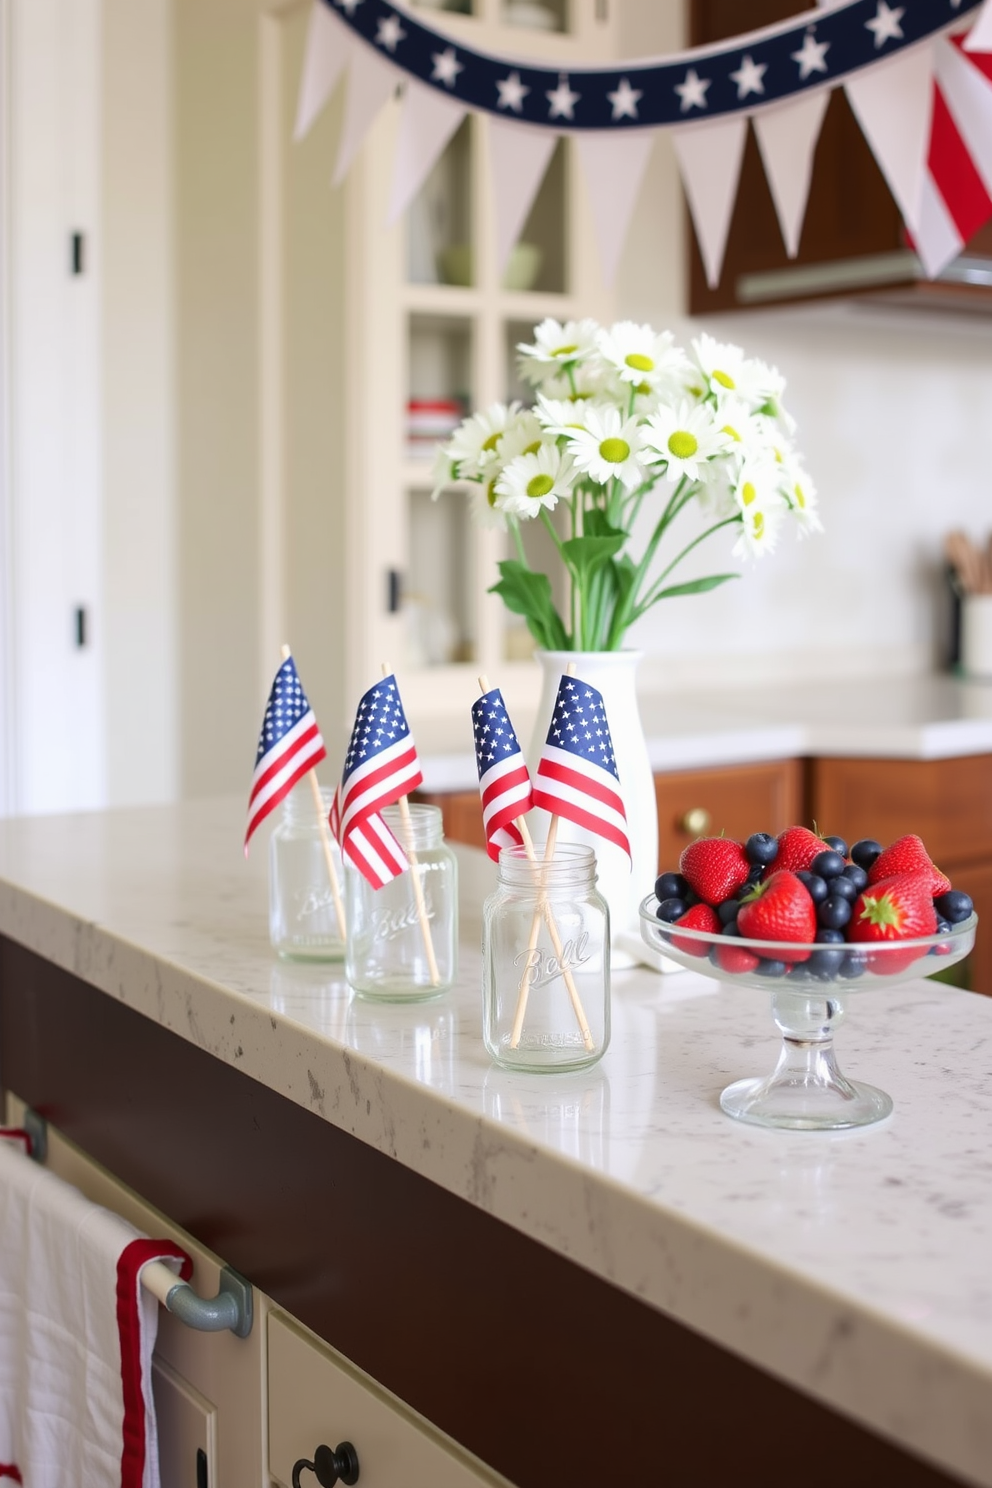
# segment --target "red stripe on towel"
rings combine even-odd
[[[140,1269],[150,1261],[167,1258],[178,1258],[182,1263],[177,1280],[189,1281],[193,1268],[191,1258],[179,1247],[168,1241],[138,1238],[128,1244],[119,1258],[117,1268],[117,1322],[119,1331],[124,1412],[121,1469],[121,1488],[143,1488],[146,1444],[146,1424],[141,1362],[141,1335],[138,1287]]]
[[[0,1478],[8,1478],[18,1484],[22,1484],[23,1480],[20,1472],[16,1466],[0,1463]]]
[[[12,1128],[0,1127],[0,1138],[18,1141],[22,1142],[27,1156],[32,1157],[33,1146],[30,1134],[24,1128]],[[5,1474],[3,1468],[0,1464],[0,1477]]]

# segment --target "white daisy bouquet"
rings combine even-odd
[[[540,647],[557,650],[615,650],[634,622],[664,598],[709,591],[738,575],[723,572],[674,583],[671,576],[692,551],[724,528],[735,534],[734,557],[757,557],[772,549],[783,526],[792,522],[800,533],[820,530],[813,487],[791,444],[794,423],[781,404],[784,381],[776,370],[704,334],[693,340],[688,353],[666,332],[624,321],[604,329],[590,319],[562,324],[549,318],[536,327],[534,343],[518,345],[521,376],[536,389],[534,405],[498,404],[465,419],[437,456],[435,499],[451,483],[469,484],[480,518],[505,525],[514,539],[516,555],[499,564],[501,578],[493,587],[510,610],[523,616]],[[569,579],[566,615],[555,607],[550,579],[528,564],[520,524],[537,519],[545,523]],[[671,558],[679,516],[694,502],[702,516]],[[632,553],[634,525],[642,514],[650,513],[650,533],[637,554]]]

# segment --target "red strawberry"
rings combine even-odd
[[[853,942],[866,943],[890,942],[932,935],[936,929],[936,917],[927,880],[917,867],[915,871],[889,877],[868,886],[856,901],[848,929],[848,939]],[[877,974],[894,974],[908,968],[920,955],[920,950],[908,948],[904,951],[885,951],[869,957],[869,968]]]
[[[733,895],[746,882],[752,865],[749,861],[741,844],[727,837],[700,838],[687,846],[680,856],[680,871],[696,894],[709,905],[714,906]]]
[[[733,938],[728,938],[726,944],[721,944],[717,947],[716,954],[717,962],[721,969],[730,973],[746,973],[752,971],[759,963],[760,958],[747,948],[736,944]]]
[[[828,847],[825,841],[807,828],[797,825],[786,828],[778,837],[778,852],[771,866],[773,872],[784,870],[793,873],[809,869],[814,858]]]
[[[752,895],[742,903],[737,922],[742,936],[749,939],[811,944],[814,940],[817,924],[815,907],[804,885],[791,871],[777,870],[763,883],[756,886]],[[794,962],[808,960],[810,951],[791,953],[780,950],[776,952],[776,959]],[[789,829],[799,832],[806,829]]]
[[[932,862],[921,838],[914,834],[908,834],[898,839],[882,852],[869,871],[869,884],[873,885],[884,879],[905,874],[916,874],[927,879],[930,895],[934,897],[946,891],[950,886],[950,881]]]
[[[692,906],[674,923],[679,926],[716,935],[721,932],[721,923],[714,909],[707,904],[697,904]],[[710,943],[673,935],[671,943],[675,948],[694,956],[707,957],[710,949]]]

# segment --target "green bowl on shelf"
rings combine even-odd
[[[527,291],[533,287],[540,273],[543,255],[540,245],[521,241],[515,245],[511,251],[503,279],[503,288],[512,291]],[[454,286],[467,287],[473,283],[474,273],[473,253],[471,244],[450,244],[437,251],[436,259],[439,274],[443,283]]]

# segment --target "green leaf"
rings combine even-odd
[[[545,574],[535,572],[515,558],[499,562],[500,581],[493,585],[488,592],[498,594],[510,611],[524,617],[531,633],[542,648],[554,650],[570,649],[569,639],[553,602],[550,582]]]
[[[562,552],[576,576],[581,590],[585,590],[592,575],[621,551],[628,537],[620,531],[608,536],[583,536],[566,540],[562,545]]]
[[[727,573],[708,576],[668,587],[660,591],[653,599],[652,603],[666,597],[676,597],[707,592],[741,575],[735,573]]]

